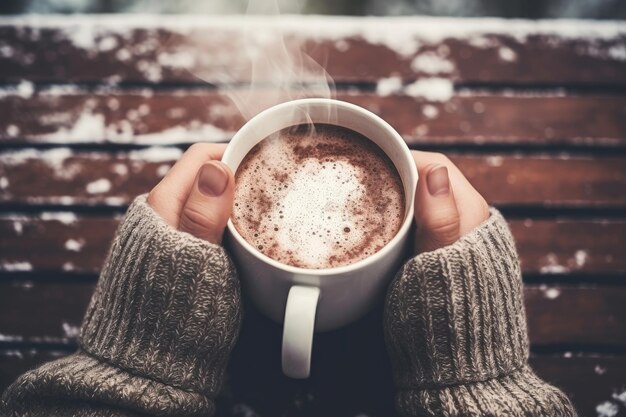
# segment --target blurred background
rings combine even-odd
[[[573,18],[596,19],[626,19],[626,1],[622,0],[436,0],[297,0],[293,1],[280,0],[281,12],[286,13],[359,15],[411,15],[454,16],[466,17],[487,16],[518,18]],[[208,1],[186,0],[173,1],[167,0],[3,0],[0,4],[0,14],[33,13],[184,13],[229,14],[246,12],[248,0],[214,0]]]

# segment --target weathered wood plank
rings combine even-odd
[[[97,151],[73,151],[69,148],[56,148],[51,150],[41,151],[30,149],[0,153],[0,176],[2,183],[0,190],[0,202],[32,204],[95,204],[118,205],[128,204],[134,196],[147,191],[165,174],[168,168],[181,154],[177,148],[154,148],[140,151],[112,153]],[[484,155],[450,154],[451,158],[491,204],[572,207],[626,207],[626,158],[619,156],[604,156],[590,157],[566,155]]]
[[[55,272],[68,271],[98,274],[119,221],[119,216],[78,216],[71,212],[45,212],[40,215],[28,216],[13,214],[0,215],[0,271],[22,270],[37,272]],[[622,256],[626,242],[626,221],[616,220],[537,220],[527,219],[509,221],[519,252],[524,274],[601,274],[615,277],[616,282],[626,271],[626,258]]]
[[[374,81],[394,75],[411,81],[419,76],[444,76],[463,82],[489,82],[518,84],[565,83],[626,84],[626,62],[622,58],[626,36],[624,28],[617,23],[580,22],[434,19],[412,18],[344,18],[292,17],[280,19],[257,17],[242,23],[241,17],[197,18],[165,17],[138,19],[117,16],[108,18],[50,19],[43,23],[35,18],[5,19],[0,23],[0,40],[4,41],[0,61],[0,80],[31,80],[162,82],[197,82],[198,78],[213,83],[250,80],[249,54],[257,54],[265,58],[279,50],[284,38],[286,50],[301,49],[326,66],[330,75],[338,82]]]
[[[626,260],[623,254],[626,247],[626,221],[618,220],[510,220],[509,224],[514,237],[521,260],[523,273],[528,274],[608,274],[623,274],[626,270]]]
[[[225,91],[206,90],[150,91],[109,91],[97,93],[87,93],[67,87],[58,87],[35,92],[29,83],[0,90],[0,143],[135,143],[150,144],[189,143],[199,141],[227,141],[243,123],[243,118]],[[553,145],[563,144],[617,146],[626,146],[626,98],[622,96],[591,95],[573,96],[554,94],[514,94],[458,93],[445,102],[429,101],[424,98],[398,94],[383,96],[371,93],[339,92],[337,98],[368,108],[389,122],[411,145],[430,144],[508,144]],[[259,91],[256,101],[276,95],[276,91]]]
[[[525,288],[525,297],[531,342],[536,345],[578,344],[592,346],[626,346],[626,306],[624,302],[626,295],[626,287],[614,287],[585,288],[556,286],[552,287],[530,285]],[[66,284],[51,282],[6,282],[0,284],[0,303],[3,307],[3,313],[0,317],[0,334],[7,341],[72,343],[77,334],[77,330],[93,289],[93,283],[78,283]]]
[[[567,351],[565,355],[559,356],[535,355],[531,356],[530,361],[531,366],[541,378],[561,388],[572,401],[581,416],[597,416],[596,407],[609,403],[620,410],[614,417],[622,416],[626,411],[626,405],[623,398],[626,392],[626,357],[620,356],[590,355],[573,354]]]
[[[3,187],[0,191],[0,201],[16,203],[38,204],[40,203],[126,205],[137,195],[149,191],[180,156],[183,152],[176,148],[150,148],[145,150],[117,153],[73,151],[69,148],[56,148],[51,150],[42,151],[27,149],[0,154],[0,178],[5,178]]]
[[[512,205],[567,206],[571,207],[580,206],[613,207],[622,206],[626,195],[620,196],[626,188],[626,160],[619,157],[588,157],[563,155],[557,156],[507,156],[501,155],[477,156],[450,154],[451,159],[489,203],[497,205]]]
[[[557,356],[533,355],[530,360],[531,365],[539,376],[563,389],[572,400],[581,415],[593,416],[598,405],[609,402],[620,406],[620,402],[616,397],[624,392],[626,369],[626,358],[622,356],[590,355],[573,355],[569,357]],[[70,353],[66,351],[61,351],[32,349],[0,350],[0,393],[21,374],[46,362],[54,360]],[[231,406],[237,404],[244,404],[253,409],[257,409],[259,405],[257,401],[249,402],[249,398],[257,393],[250,388],[236,383],[239,379],[247,378],[247,374],[231,373],[229,379],[239,389],[231,394],[231,398],[223,396],[218,399],[218,415],[223,416],[239,416]],[[287,386],[296,383],[292,380],[282,379],[274,373],[265,376],[272,379],[265,384],[282,387],[284,396],[286,391],[295,397],[290,399],[292,403],[299,398]],[[313,396],[317,408],[328,408],[331,412],[337,403],[325,404],[323,398]],[[306,385],[306,391],[312,394],[320,389],[320,384],[310,381]],[[388,375],[381,373],[377,379],[381,385],[393,383]],[[390,407],[384,415],[391,416],[396,415]],[[355,380],[349,386],[359,385],[359,381]],[[274,399],[274,404],[284,403]],[[284,415],[274,411],[273,415]],[[306,404],[306,407],[313,407],[313,404]]]
[[[543,286],[526,286],[525,291],[525,300],[528,318],[529,334],[532,343],[539,345],[562,344],[577,344],[623,346],[626,341],[626,287],[564,287],[541,285]]]

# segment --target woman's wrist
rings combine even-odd
[[[222,247],[175,229],[164,221],[147,203],[145,194],[135,200],[118,230],[83,324],[80,343],[85,352],[131,373],[195,392],[213,392],[220,379],[238,332],[241,319],[239,285],[234,267],[226,252]]]

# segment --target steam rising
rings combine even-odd
[[[243,68],[243,74],[248,74],[249,84],[236,84],[229,76],[227,67],[221,78],[221,90],[231,99],[245,119],[248,120],[260,112],[279,103],[304,98],[316,97],[329,99],[335,97],[335,83],[324,68],[325,63],[320,64],[303,51],[303,41],[283,32],[278,24],[274,30],[260,29],[254,23],[253,15],[263,14],[271,16],[275,19],[280,19],[280,12],[277,0],[250,0],[246,16],[242,16],[243,34],[243,51],[232,51],[232,53],[244,53],[248,60],[248,68]],[[329,105],[328,122],[334,122],[334,112]]]

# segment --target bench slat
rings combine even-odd
[[[614,146],[626,147],[626,97],[594,95],[572,96],[553,94],[518,94],[456,93],[446,104],[403,95],[381,96],[370,93],[353,93],[339,92],[338,98],[370,109],[394,126],[410,145],[433,144],[495,144],[555,145],[562,144]],[[60,90],[56,88],[35,93],[32,97],[23,97],[17,94],[0,97],[0,143],[134,143],[149,144],[190,143],[198,141],[228,141],[243,123],[243,118],[224,92],[214,91],[117,91],[93,94]],[[260,91],[252,101],[277,93]]]
[[[607,401],[618,402],[611,397],[621,393],[626,373],[626,356],[594,355],[576,355],[571,357],[535,355],[530,358],[530,364],[539,376],[563,389],[572,400],[580,415],[595,415],[595,407]],[[42,364],[67,355],[68,351],[42,350],[34,348],[32,349],[0,350],[0,393],[21,374]],[[218,397],[217,416],[232,417],[239,416],[228,405],[245,403],[254,409],[259,406],[254,402],[250,403],[249,395],[257,396],[253,388],[244,384],[237,384],[238,374],[230,373],[229,381],[236,387],[231,399]],[[275,398],[268,402],[276,407],[288,402],[292,403],[299,398],[292,388],[297,381],[281,378],[276,373],[263,376],[267,379],[265,386],[274,386],[277,390],[272,394],[277,397],[282,395],[282,399]],[[327,409],[329,413],[337,410],[340,404],[321,401],[319,396],[315,396],[316,409]],[[385,384],[392,384],[389,375],[385,374],[375,379],[381,388]],[[318,392],[321,387],[310,382],[305,389],[312,392]],[[390,403],[389,410],[383,415],[396,416]],[[254,371],[254,367],[241,375],[242,379],[249,377],[249,373]],[[355,379],[352,385],[354,390],[362,388]],[[276,409],[272,415],[293,415],[282,413]],[[343,396],[343,401],[349,402],[352,400]],[[329,389],[328,384],[319,384]],[[328,383],[334,384],[329,378]],[[357,402],[354,406],[363,404]],[[381,390],[387,392],[389,388]],[[309,402],[308,407],[313,407]]]
[[[325,63],[329,74],[338,82],[375,82],[383,77],[400,76],[411,81],[418,76],[446,76],[465,83],[554,84],[573,83],[626,84],[626,63],[619,54],[626,42],[626,31],[616,23],[577,23],[578,31],[558,21],[537,23],[496,20],[432,21],[417,18],[396,20],[387,18],[362,20],[306,17],[283,20],[257,18],[249,37],[245,35],[239,17],[182,21],[177,17],[160,17],[158,22],[143,22],[116,17],[112,18],[64,20],[57,24],[50,21],[44,26],[34,20],[22,19],[22,27],[17,20],[0,22],[0,38],[9,46],[0,57],[0,80],[58,80],[78,82],[104,81],[153,82],[198,82],[198,78],[213,83],[224,82],[226,75],[230,81],[247,81],[250,75],[247,53],[259,53],[258,45],[264,44],[263,56],[281,49],[275,38],[277,28],[284,31],[287,49],[299,45],[314,58]],[[389,35],[389,27],[394,27],[393,36]]]
[[[38,216],[10,215],[0,215],[0,270],[6,271],[23,269],[35,272],[73,272],[98,274],[119,221],[119,216],[78,216],[70,212],[46,212]],[[616,281],[626,272],[626,259],[623,255],[623,248],[626,243],[626,221],[614,220],[565,220],[518,219],[509,221],[520,255],[524,274],[604,274],[613,276]]]
[[[30,149],[0,153],[0,177],[4,183],[0,191],[0,202],[31,204],[81,204],[92,205],[101,204],[117,206],[128,204],[134,196],[150,190],[166,172],[169,167],[182,153],[176,148],[155,148],[139,151],[112,153],[97,151],[73,151],[68,147],[42,151]],[[542,155],[484,155],[450,154],[452,160],[491,204],[504,206],[523,205],[558,207],[626,207],[626,194],[622,192],[626,186],[626,157],[616,156],[585,157],[564,154],[556,156]]]
[[[548,287],[544,286],[526,285],[525,296],[531,342],[536,345],[578,344],[592,346],[626,346],[626,307],[624,303],[626,287],[604,287],[592,288],[561,286]],[[0,283],[0,303],[3,307],[3,313],[0,317],[0,333],[7,341],[72,343],[77,335],[77,330],[92,292],[94,284],[77,282],[70,285],[52,282],[24,282]]]

